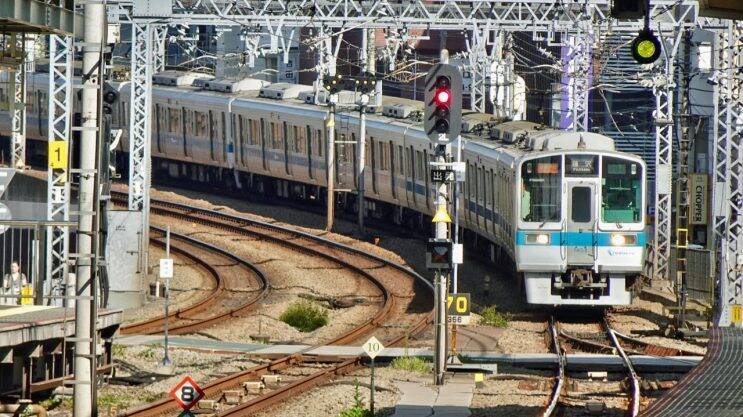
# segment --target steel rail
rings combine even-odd
[[[258,236],[306,253],[317,255],[341,264],[371,280],[374,285],[379,287],[385,298],[385,304],[372,319],[332,340],[328,344],[343,344],[358,340],[361,336],[382,325],[390,314],[395,298],[392,293],[384,284],[361,267],[339,259],[323,251],[302,244],[300,240],[307,240],[344,251],[356,257],[361,257],[375,261],[383,267],[390,267],[406,275],[413,277],[414,281],[432,293],[434,288],[427,280],[412,270],[378,256],[329,239],[274,224],[176,203],[152,199],[151,211],[165,215],[186,218],[190,221],[243,234]],[[361,365],[361,357],[356,357],[325,370],[313,374],[234,408],[222,411],[224,415],[245,415],[272,405],[283,399],[309,389],[337,375],[347,372]],[[238,373],[224,377],[205,385],[204,390],[207,396],[212,397],[226,389],[234,387],[245,381],[257,378],[269,372],[278,371],[302,362],[306,359],[303,354],[315,347],[312,347],[295,354],[283,357]],[[176,408],[176,404],[170,399],[164,399],[157,402],[143,406],[127,414],[129,416],[151,416],[163,414]],[[406,330],[408,334],[418,334],[426,328],[433,318],[433,311],[430,312]],[[386,342],[390,346],[398,344],[406,338],[407,334],[401,334]],[[126,194],[112,191],[112,199],[121,201]],[[276,236],[276,233],[289,234],[294,240]],[[273,234],[254,229],[266,229]]]
[[[630,379],[630,386],[631,392],[630,403],[628,409],[628,417],[636,417],[639,413],[640,402],[641,396],[639,378],[629,357],[620,343],[613,329],[611,328],[606,316],[603,320],[603,324],[606,332],[623,361]]]
[[[542,417],[551,417],[556,410],[565,385],[566,375],[565,369],[566,367],[566,359],[559,341],[559,332],[555,318],[551,315],[548,326],[552,341],[552,348],[557,356],[558,360],[557,365],[557,376],[550,398],[546,407],[542,414]]]
[[[169,320],[174,320],[168,331],[173,334],[187,334],[210,326],[220,322],[224,319],[241,315],[255,308],[256,304],[267,296],[270,291],[270,287],[264,273],[248,261],[218,247],[187,236],[171,232],[171,250],[192,260],[207,272],[217,284],[214,290],[204,299],[184,309],[178,310],[168,315]],[[202,318],[193,317],[219,303],[221,298],[230,291],[226,284],[224,279],[214,266],[192,252],[193,247],[212,253],[221,258],[228,259],[241,268],[249,270],[260,285],[258,294],[233,308],[229,308],[225,311]],[[159,317],[121,327],[121,334],[153,334],[160,333],[164,322],[164,318]],[[164,243],[153,236],[150,240],[159,244]],[[186,321],[188,320],[197,320],[191,323],[178,324],[178,321]],[[164,230],[156,227],[150,227],[153,231],[164,232]],[[186,247],[181,247],[178,242],[185,243]]]

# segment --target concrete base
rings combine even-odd
[[[138,291],[134,292],[124,291],[109,291],[109,297],[108,308],[120,310],[139,307],[145,304],[145,295]]]

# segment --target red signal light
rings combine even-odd
[[[449,90],[447,89],[442,89],[438,91],[437,90],[435,97],[437,104],[442,105],[449,105],[451,98],[451,94]]]

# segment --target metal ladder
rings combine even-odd
[[[349,113],[344,113],[340,111],[336,113],[336,121],[338,128],[335,142],[337,163],[336,164],[336,192],[352,192],[357,191],[358,187],[355,181],[355,159],[356,147],[359,141],[350,139],[356,136],[352,134],[350,127],[350,121],[351,117]]]

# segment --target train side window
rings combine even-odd
[[[221,114],[222,138],[222,149],[223,147],[222,160],[226,162],[227,150],[227,130],[226,115],[223,111]],[[233,136],[234,138],[234,134],[233,132]]]
[[[180,121],[181,112],[178,109],[168,108],[167,111],[168,122],[167,124],[169,133],[177,133],[181,124]]]
[[[397,153],[398,153],[399,160],[398,167],[398,171],[399,173],[404,175],[403,171],[405,166],[404,159],[404,154],[403,147],[402,145],[398,145]]]
[[[413,183],[415,180],[415,152],[413,146],[410,146],[410,155],[408,159],[407,170],[408,168],[408,176]],[[414,192],[414,187],[413,190]]]
[[[324,144],[323,130],[316,130],[316,134],[317,144],[316,149],[317,147],[317,154],[319,157],[323,157],[323,151],[325,147]]]
[[[213,114],[212,110],[208,110],[208,123],[209,127],[208,136],[210,147],[209,146],[210,154],[210,158],[213,162],[215,159],[215,136],[213,127],[215,124],[213,120]]]

